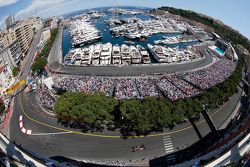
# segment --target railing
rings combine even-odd
[[[206,165],[205,167],[216,166],[221,166],[226,165],[231,162],[232,162],[234,157],[240,156],[241,157],[250,151],[250,135],[249,133],[246,137],[237,144],[224,154],[220,157],[212,162]]]
[[[43,163],[38,160],[34,159],[33,156],[29,155],[19,148],[14,144],[9,141],[1,132],[0,135],[0,147],[4,153],[10,156],[18,161],[28,165],[33,166],[46,167],[46,166],[42,164]]]

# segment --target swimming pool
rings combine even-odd
[[[213,50],[219,54],[220,56],[224,56],[225,52],[225,51],[218,47],[214,45],[213,46],[209,46],[209,48]]]
[[[225,51],[221,49],[218,47],[217,46],[214,50],[221,56],[224,56],[225,52]]]

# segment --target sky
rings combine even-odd
[[[168,6],[190,10],[205,14],[212,17],[220,20],[226,24],[240,31],[244,35],[250,39],[250,0],[0,0],[0,26],[2,29],[5,25],[5,18],[10,14],[14,14],[16,19],[20,19],[31,16],[40,16],[44,18],[51,16],[57,16],[66,13],[78,10],[92,8],[96,7],[113,6],[133,6],[148,7],[155,8],[163,6]]]

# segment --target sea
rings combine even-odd
[[[128,38],[122,36],[118,37],[114,37],[111,33],[109,29],[112,28],[104,21],[108,20],[113,17],[120,19],[136,17],[136,18],[140,18],[142,20],[148,20],[153,19],[152,16],[148,15],[147,13],[143,14],[130,15],[128,14],[118,15],[108,12],[102,8],[95,8],[95,11],[100,11],[104,13],[105,15],[98,18],[93,18],[91,21],[97,28],[101,32],[102,38],[96,42],[89,45],[91,45],[92,45],[96,43],[106,43],[110,42],[113,45],[117,45],[115,44],[121,45],[126,41],[132,41],[136,43],[133,45],[140,45],[146,48],[147,48],[147,44],[154,44],[154,41],[157,40],[163,39],[163,36],[170,36],[168,37],[182,35],[179,33],[172,33],[164,34],[166,33],[155,34],[147,38],[147,40],[143,42],[138,39],[126,39]],[[72,43],[69,31],[70,30],[66,27],[63,31],[63,39],[62,43],[63,53],[63,58],[72,48]],[[188,42],[176,44],[168,45],[168,47],[172,47],[185,48],[190,45],[193,45],[199,43],[198,41],[191,41],[193,42]],[[154,59],[152,55],[150,55],[152,64],[153,63],[157,63],[155,59]],[[135,10],[134,6],[133,8],[125,8],[131,10],[131,9]],[[87,47],[88,45],[85,45],[81,47]],[[82,13],[86,12],[88,11],[84,11]],[[80,13],[75,13],[78,14]],[[73,16],[72,14],[71,17]]]

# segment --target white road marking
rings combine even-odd
[[[164,136],[162,137],[163,139],[164,148],[167,155],[167,153],[170,153],[174,151],[173,145],[171,139],[171,137],[169,136]]]
[[[167,150],[166,153],[170,153],[174,151],[172,148],[171,150]]]
[[[19,122],[22,121],[22,114],[19,118]]]
[[[23,129],[23,122],[21,122],[19,124],[21,129],[22,127]]]
[[[26,133],[26,134],[31,135],[32,133],[32,131],[31,130],[27,130]]]
[[[26,134],[31,135],[32,134],[32,130],[29,130],[24,127],[23,118],[23,117],[21,114],[19,117],[19,125],[22,132]]]
[[[20,130],[24,133],[26,133],[26,129],[24,128],[23,128]]]
[[[49,135],[59,135],[73,133],[71,132],[59,132],[55,133],[44,133],[30,134],[36,136]]]
[[[165,149],[170,148],[172,149],[173,147],[172,143],[171,145],[167,145],[167,147],[165,144]]]

